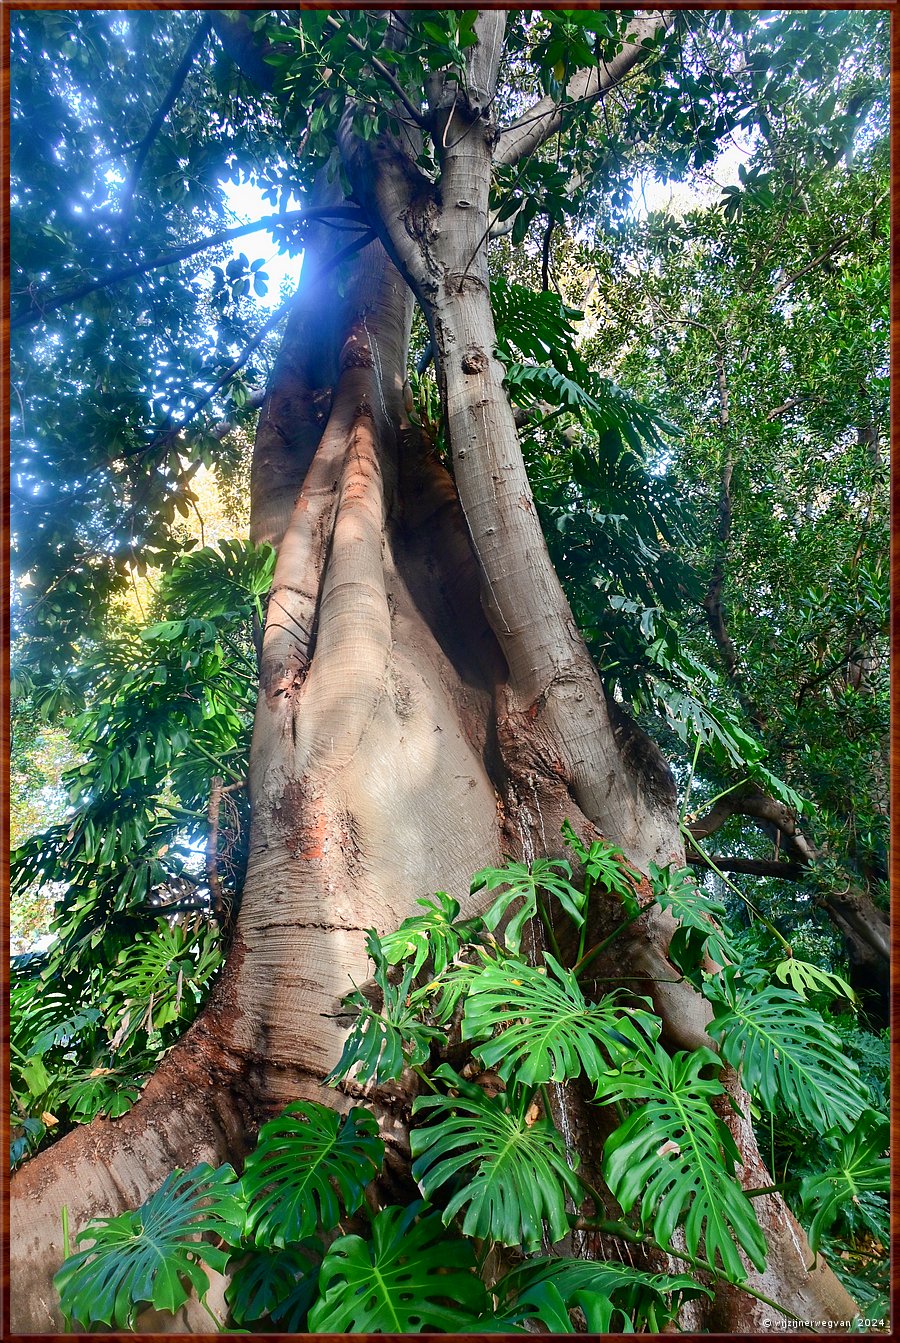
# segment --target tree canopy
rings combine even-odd
[[[343,877],[315,888],[371,978],[324,978],[312,995],[333,1109],[288,1079],[241,1101],[240,1140],[169,1160],[165,1177],[86,1211],[54,1281],[67,1320],[131,1328],[145,1307],[177,1312],[232,1260],[219,1324],[305,1331],[471,1331],[495,1315],[512,1333],[537,1320],[552,1331],[713,1327],[724,1284],[796,1321],[785,1295],[772,1299],[770,1193],[777,1192],[864,1317],[886,1315],[887,734],[888,236],[887,16],[876,11],[112,11],[20,10],[11,22],[11,432],[14,911],[23,934],[12,982],[13,1166],[52,1161],[59,1136],[151,1106],[170,1051],[260,1015],[240,986],[242,956],[291,960],[291,918],[267,939],[265,917],[308,878],[261,879],[267,845],[306,874],[339,849]],[[439,843],[404,773],[428,754],[415,724],[442,656],[428,732]],[[363,647],[381,669],[371,705],[341,659]],[[252,1068],[277,1070],[288,1017],[264,1027]],[[317,773],[322,733],[357,731],[357,746]],[[359,556],[377,555],[389,578],[382,592]],[[609,725],[594,755],[585,710]],[[272,734],[263,714],[305,705]],[[667,976],[688,996],[665,1008]],[[371,734],[361,783],[352,763]],[[663,954],[638,947],[651,925]],[[376,794],[390,826],[360,803]],[[560,638],[578,646],[564,675]]]

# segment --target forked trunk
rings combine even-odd
[[[642,867],[681,855],[671,788],[654,747],[633,729],[616,728],[544,548],[494,350],[484,267],[461,283],[469,241],[453,235],[450,286],[425,301],[442,360],[457,490],[423,435],[406,421],[403,402],[411,291],[377,242],[360,252],[342,297],[327,259],[338,247],[320,238],[316,273],[310,261],[260,422],[253,471],[253,534],[280,547],[261,653],[260,690],[250,763],[252,822],[247,879],[230,955],[208,1008],[163,1063],[133,1111],[118,1121],[95,1121],[28,1163],[13,1181],[13,1328],[48,1332],[60,1324],[50,1280],[61,1259],[60,1207],[67,1204],[74,1231],[93,1215],[114,1213],[143,1200],[175,1165],[241,1160],[261,1119],[300,1096],[349,1105],[348,1096],[321,1087],[340,1050],[339,1000],[366,977],[365,929],[387,932],[414,910],[416,899],[443,887],[470,909],[469,875],[505,852],[527,857],[560,852],[559,826],[567,816],[584,836],[601,831]],[[770,1268],[749,1283],[805,1319],[850,1320],[856,1307],[826,1268],[806,1272],[813,1256],[781,1199],[767,1195],[756,1206],[770,1245]],[[670,1043],[688,1047],[706,1041],[707,1004],[677,979],[665,955],[673,924],[650,909],[614,949],[614,973],[629,975],[652,992]],[[730,1289],[692,1327],[744,1333],[773,1322],[771,1309]],[[732,1117],[748,1187],[769,1184],[748,1121]],[[378,1099],[386,1137],[404,1154],[403,1097]],[[588,1163],[600,1140],[573,1099]],[[208,1330],[208,1318],[187,1309],[173,1327],[187,1331]]]

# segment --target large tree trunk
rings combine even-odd
[[[527,856],[560,852],[559,828],[566,816],[586,837],[600,831],[622,846],[638,867],[682,856],[670,780],[654,747],[633,729],[615,724],[543,545],[493,344],[493,328],[480,243],[486,202],[456,194],[453,181],[442,210],[437,295],[413,279],[429,314],[444,375],[455,484],[403,413],[403,391],[411,301],[409,287],[377,242],[358,254],[341,299],[328,260],[338,247],[321,236],[311,239],[303,285],[260,422],[253,472],[253,534],[278,544],[279,556],[261,649],[260,691],[249,770],[252,813],[249,867],[231,954],[209,1005],[126,1117],[78,1130],[23,1167],[13,1186],[13,1325],[17,1332],[50,1331],[60,1324],[50,1280],[61,1259],[60,1206],[66,1204],[76,1231],[91,1215],[115,1213],[149,1195],[172,1166],[242,1158],[261,1119],[300,1095],[348,1105],[346,1094],[321,1089],[341,1050],[338,1000],[366,976],[365,929],[390,930],[414,909],[417,898],[443,887],[470,908],[469,875],[506,852]],[[756,1203],[770,1246],[770,1266],[749,1283],[805,1319],[850,1320],[855,1306],[822,1263],[812,1274],[807,1241],[780,1199],[769,1195]],[[628,975],[652,993],[672,1045],[706,1044],[707,1004],[678,979],[666,957],[672,919],[651,908],[613,950],[608,972]],[[692,1326],[744,1333],[774,1322],[771,1308],[729,1289]],[[732,1116],[748,1186],[770,1185],[748,1121]],[[405,1151],[402,1111],[383,1095],[378,1102],[385,1132],[399,1156]],[[588,1160],[598,1144],[597,1116],[574,1103]],[[174,1326],[187,1331],[209,1327],[187,1310]],[[747,1115],[747,1100],[732,1077],[732,1090]],[[595,913],[612,924],[615,909]]]

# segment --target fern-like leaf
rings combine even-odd
[[[332,1109],[308,1100],[290,1104],[280,1116],[262,1126],[257,1146],[248,1156],[242,1181],[248,1205],[246,1228],[259,1244],[281,1248],[310,1237],[317,1228],[327,1231],[337,1225],[342,1209],[351,1214],[361,1204],[364,1190],[380,1169],[385,1151],[375,1118],[367,1111],[356,1107],[343,1119]]]
[[[626,1213],[640,1200],[640,1219],[664,1248],[670,1247],[676,1227],[683,1223],[686,1248],[695,1256],[703,1245],[709,1262],[720,1260],[724,1273],[737,1282],[747,1275],[738,1250],[739,1246],[758,1269],[765,1267],[766,1245],[752,1206],[732,1173],[741,1158],[730,1132],[711,1107],[710,1099],[724,1091],[720,1081],[700,1076],[705,1067],[720,1067],[720,1059],[707,1047],[670,1057],[658,1044],[641,1052],[626,1072],[602,1079],[597,1098],[606,1103],[621,1100],[643,1102],[605,1142],[603,1172],[611,1191]]]

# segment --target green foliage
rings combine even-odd
[[[655,899],[661,908],[672,912],[679,925],[671,940],[668,954],[673,963],[686,974],[695,969],[704,953],[723,965],[734,959],[735,954],[727,927],[717,925],[714,920],[724,920],[726,913],[723,903],[705,892],[699,887],[691,868],[677,868],[670,864],[662,868],[651,862],[649,873]]]
[[[503,929],[504,943],[510,952],[518,954],[525,924],[537,914],[541,894],[554,895],[577,928],[584,923],[586,896],[571,884],[571,865],[563,859],[537,859],[528,865],[508,858],[503,868],[483,868],[473,876],[471,886],[472,894],[484,889],[490,891],[505,887],[489,906],[482,916],[485,926],[491,930],[495,929],[514,903],[521,900],[522,904]]]
[[[439,1038],[440,1032],[421,1021],[411,1003],[410,990],[415,971],[408,965],[399,983],[391,983],[388,974],[388,964],[381,944],[373,929],[367,935],[367,949],[375,967],[373,979],[381,999],[381,1008],[377,1011],[359,989],[345,1001],[357,1013],[338,1062],[325,1081],[336,1084],[355,1068],[358,1080],[363,1083],[373,1081],[377,1084],[398,1078],[405,1067],[419,1065],[427,1060],[432,1040]]]
[[[573,1080],[583,1074],[593,1081],[624,1061],[638,1044],[657,1037],[658,1024],[653,1016],[633,1006],[622,1005],[612,994],[601,1003],[587,1003],[573,973],[564,969],[548,952],[544,956],[546,968],[509,960],[487,965],[474,979],[466,998],[462,1026],[462,1039],[476,1041],[474,1051],[487,1068],[494,1068],[507,1084],[513,1076],[520,1086]]]
[[[245,1325],[268,1319],[288,1333],[306,1332],[306,1315],[317,1294],[319,1270],[324,1251],[318,1240],[310,1238],[288,1248],[272,1252],[254,1251],[241,1260],[232,1276],[226,1292],[226,1298],[236,1325]]]
[[[672,868],[652,872],[658,902],[678,920],[671,958],[696,980],[702,952],[739,965],[709,985],[724,1058],[739,1062],[756,1106],[775,1103],[807,1147],[811,1117],[837,1155],[833,1170],[798,1174],[822,1250],[840,1264],[829,1231],[851,1243],[883,1227],[867,1187],[829,1224],[832,1194],[879,1174],[881,1121],[868,1115],[851,1064],[837,1077],[838,1039],[861,1061],[872,1104],[884,1103],[883,1040],[853,1024],[823,1023],[805,1000],[846,993],[843,966],[827,951],[815,967],[813,903],[849,889],[883,900],[886,865],[886,655],[887,193],[885,15],[876,13],[682,14],[645,42],[651,60],[594,109],[567,92],[574,68],[612,61],[623,47],[631,11],[511,11],[502,43],[505,83],[483,113],[507,124],[541,93],[561,108],[553,148],[496,168],[481,226],[512,225],[490,257],[529,283],[492,278],[498,348],[547,545],[612,698],[628,700],[686,773],[695,744],[706,797],[748,778],[792,809],[820,855],[797,888],[758,900],[771,925],[804,936],[807,963],[768,946],[759,961],[784,987],[754,981],[720,904]],[[277,249],[313,259],[315,231],[288,216],[326,170],[339,191],[337,129],[390,154],[413,122],[418,198],[440,200],[448,125],[432,94],[444,71],[467,98],[466,53],[478,42],[476,11],[274,11],[216,16],[264,46],[255,77],[236,70],[220,38],[199,47],[184,88],[147,142],[161,96],[199,21],[191,12],[20,11],[12,20],[12,292],[17,334],[11,354],[15,560],[16,684],[33,712],[71,728],[70,813],[19,846],[13,867],[16,895],[54,891],[56,941],[45,976],[13,985],[15,1143],[34,1143],[96,1112],[117,1113],[194,1013],[216,970],[213,938],[210,882],[198,873],[212,777],[227,778],[236,807],[219,855],[227,905],[240,895],[247,741],[258,679],[248,623],[261,617],[274,556],[230,542],[180,558],[179,526],[196,502],[190,483],[199,464],[226,468],[233,450],[214,427],[223,414],[249,425],[249,390],[263,386],[274,349],[266,340],[237,371],[232,362],[261,324],[250,293],[265,296],[265,261],[221,244],[184,254],[228,220],[227,180],[255,185],[287,218],[274,229]],[[552,1180],[578,1202],[536,1087],[582,1074],[625,1114],[606,1148],[613,1186],[665,1247],[675,1225],[734,1277],[739,1251],[760,1259],[756,1226],[732,1177],[734,1154],[710,1106],[721,1058],[664,1054],[655,1018],[619,998],[592,1001],[561,953],[531,967],[520,954],[525,923],[556,900],[583,937],[598,883],[637,914],[632,873],[603,841],[580,847],[566,836],[587,874],[581,890],[558,858],[490,870],[474,888],[497,893],[485,926],[507,920],[504,957],[446,895],[371,949],[376,971],[333,1075],[376,1085],[469,1047],[511,1087],[498,1097],[432,1069],[457,1095],[420,1098],[417,1142],[447,1145],[428,1170],[443,1199],[469,1173],[485,1206],[498,1153],[543,1126]],[[484,1326],[488,1304],[467,1246],[443,1230],[436,1211],[388,1210],[372,1218],[372,1240],[343,1236],[329,1249],[320,1293],[316,1248],[290,1238],[333,1218],[325,1119],[276,1120],[285,1152],[300,1143],[302,1194],[271,1129],[248,1172],[279,1168],[285,1182],[254,1187],[268,1235],[292,1217],[280,1255],[249,1257],[232,1296],[233,1316],[286,1328],[407,1329]],[[591,1329],[660,1328],[687,1292],[608,1265],[525,1265],[502,1308],[567,1332],[578,1309]],[[748,159],[711,208],[627,212],[636,181],[715,171],[718,146],[744,134]],[[202,1287],[204,1242],[186,1238],[151,1272],[99,1288],[109,1320],[127,1320],[143,1300],[177,1301],[182,1272]],[[150,627],[109,632],[111,604],[148,564],[164,572]],[[546,1218],[530,1204],[521,1162],[502,1184],[504,1225],[520,1250]],[[125,252],[138,272],[86,293],[76,308],[58,302]],[[710,577],[719,573],[734,661],[714,627]],[[722,833],[739,856],[763,856],[759,836],[736,824]],[[70,1298],[103,1257],[91,1251],[63,1281]],[[344,1151],[334,1176],[358,1197],[363,1174]],[[475,1194],[448,1221],[475,1217]],[[78,1322],[104,1322],[79,1300]]]
[[[781,1103],[796,1117],[823,1132],[835,1125],[849,1130],[866,1106],[866,1094],[856,1067],[842,1049],[839,1038],[826,1026],[820,1015],[791,990],[750,982],[744,987],[731,969],[707,984],[706,990],[715,1015],[708,1032],[719,1041],[724,1058],[740,1071],[745,1087],[769,1110]]]
[[[444,892],[438,891],[433,902],[426,897],[416,902],[428,912],[404,920],[396,931],[388,934],[380,940],[385,959],[391,967],[411,958],[413,978],[429,960],[436,975],[441,975],[459,951],[461,946],[470,940],[480,924],[480,920],[471,920],[455,923],[460,911],[459,903]]]
[[[153,930],[138,937],[133,944],[122,951],[107,985],[113,1006],[106,1023],[113,1049],[139,1031],[149,1035],[180,1019],[185,1025],[192,1019],[204,997],[206,988],[221,964],[221,954],[217,930],[207,926],[168,925],[164,919],[158,919]]]
[[[724,1060],[739,1068],[755,1104],[792,1103],[795,1128],[843,1106],[842,1119],[859,1118],[848,1134],[831,1127],[823,1135],[824,1153],[787,1181],[786,1191],[810,1226],[812,1247],[830,1255],[834,1232],[885,1239],[886,1122],[863,1102],[852,1064],[836,1081],[834,1034],[798,994],[764,981],[765,971],[749,959],[705,980],[723,1056],[704,1048],[670,1055],[660,1043],[661,1023],[644,1000],[616,991],[590,1002],[576,973],[545,952],[540,967],[498,946],[481,920],[458,921],[459,903],[442,893],[394,935],[368,937],[381,1011],[356,991],[358,1013],[333,1080],[355,1069],[378,1085],[412,1062],[428,1089],[412,1102],[411,1171],[425,1202],[371,1211],[385,1150],[374,1115],[357,1106],[345,1117],[311,1100],[296,1102],[262,1128],[239,1181],[228,1167],[172,1176],[137,1212],[90,1224],[78,1237],[94,1243],[68,1259],[57,1277],[66,1316],[81,1323],[129,1323],[144,1303],[174,1311],[186,1296],[184,1277],[202,1297],[208,1283],[202,1264],[218,1267],[239,1256],[226,1296],[234,1324],[301,1332],[521,1331],[537,1323],[553,1332],[660,1331],[676,1320],[683,1303],[712,1292],[692,1276],[656,1274],[617,1263],[534,1256],[540,1245],[565,1239],[592,1189],[577,1173],[578,1157],[554,1123],[547,1089],[585,1079],[600,1106],[616,1105],[620,1121],[603,1144],[602,1177],[626,1218],[636,1208],[639,1223],[599,1221],[597,1227],[687,1258],[693,1268],[742,1284],[747,1260],[762,1271],[768,1251],[752,1205],[734,1175],[740,1158],[734,1139],[712,1104],[725,1093],[718,1075]],[[672,866],[651,872],[656,893],[691,932],[709,937],[699,892]],[[634,891],[634,873],[601,842],[586,848],[567,824],[563,835],[594,880],[623,895]],[[63,1017],[54,1003],[33,1007],[32,1034],[49,1048],[64,1048],[77,1031],[100,1026],[89,1014]],[[494,1244],[530,1256],[491,1286],[495,1309],[478,1269]],[[460,1032],[434,1027],[449,985]],[[536,872],[521,865],[510,875],[528,891],[537,891]],[[461,1075],[446,1059],[461,1047],[473,1056]],[[224,1250],[193,1238],[201,1230],[216,1231]],[[489,869],[482,888],[507,877],[508,869]],[[435,979],[416,989],[412,979],[428,966]],[[809,985],[830,988],[830,977],[805,976]]]
[[[475,1257],[471,1244],[448,1235],[440,1217],[435,1214],[420,1215],[422,1203],[413,1203],[408,1208],[385,1207],[373,1220],[370,1243],[355,1235],[342,1236],[330,1246],[321,1266],[320,1285],[321,1295],[309,1314],[310,1329],[317,1333],[384,1332],[400,1334],[433,1331],[462,1332],[489,1304],[484,1287],[475,1270]]]
[[[274,556],[270,547],[220,541],[218,550],[206,549],[185,555],[163,583],[171,614],[192,615],[123,634],[100,648],[79,670],[80,693],[91,701],[71,724],[70,735],[85,759],[64,775],[71,805],[65,821],[29,838],[11,857],[11,887],[14,892],[58,883],[54,955],[71,969],[103,960],[112,968],[123,946],[130,946],[142,923],[154,928],[160,903],[177,903],[190,891],[200,913],[209,908],[209,891],[196,891],[195,846],[207,834],[210,781],[217,773],[232,786],[244,779],[254,703],[255,658],[249,636],[250,621],[259,608],[259,589],[269,579]],[[222,882],[231,901],[241,873],[239,822],[243,803],[240,798],[229,813],[234,862],[222,864]]]
[[[452,1195],[442,1215],[446,1224],[465,1208],[462,1228],[465,1235],[490,1238],[503,1244],[536,1247],[545,1233],[553,1243],[567,1235],[566,1196],[576,1197],[580,1186],[568,1163],[564,1141],[547,1116],[536,1113],[530,1091],[521,1089],[491,1097],[478,1087],[466,1082],[444,1063],[433,1074],[450,1088],[450,1095],[419,1095],[412,1110],[417,1118],[428,1112],[428,1119],[411,1133],[412,1172],[427,1197],[450,1182]]]
[[[589,847],[584,844],[568,821],[564,821],[561,830],[563,840],[583,866],[591,886],[600,885],[604,890],[619,894],[627,911],[636,915],[639,909],[634,894],[636,875],[630,869],[621,850],[616,846],[600,839],[594,839]]]
[[[852,1004],[858,1000],[852,989],[841,976],[794,957],[790,957],[776,965],[773,972],[774,977],[791,989],[801,998],[805,1000],[809,994],[827,994],[847,998]]]
[[[676,1317],[683,1302],[713,1294],[690,1277],[643,1272],[625,1264],[563,1258],[536,1257],[507,1274],[497,1285],[496,1290],[509,1319],[515,1321],[538,1320],[552,1333],[575,1332],[569,1312],[576,1307],[583,1312],[590,1334],[648,1331],[657,1332]]]
[[[203,1163],[186,1174],[176,1169],[137,1211],[92,1222],[76,1239],[94,1242],[68,1258],[54,1279],[64,1317],[89,1331],[98,1323],[120,1329],[133,1328],[136,1310],[143,1304],[174,1313],[189,1296],[182,1279],[186,1279],[202,1299],[210,1283],[203,1265],[221,1272],[232,1253],[197,1238],[198,1233],[211,1232],[231,1242],[241,1233],[242,1209],[232,1169],[226,1165],[215,1171]]]
[[[888,1122],[874,1111],[866,1110],[859,1117],[849,1133],[834,1131],[824,1136],[833,1150],[832,1160],[826,1168],[804,1178],[800,1189],[803,1210],[809,1225],[808,1235],[811,1249],[817,1252],[824,1233],[832,1229],[835,1223],[842,1220],[854,1229],[865,1228],[886,1246],[890,1234],[888,1204],[890,1173],[889,1147],[890,1131]]]
[[[283,1249],[288,1243],[308,1240],[317,1228],[330,1232],[341,1218],[341,1209],[350,1214],[360,1206],[366,1186],[380,1169],[385,1147],[378,1133],[376,1121],[367,1111],[355,1108],[343,1120],[336,1112],[313,1102],[299,1101],[289,1106],[278,1118],[263,1125],[256,1147],[247,1160],[241,1183],[247,1203],[246,1232],[259,1245]]]
[[[619,1074],[602,1078],[597,1097],[606,1103],[621,1100],[642,1102],[604,1143],[603,1176],[626,1213],[638,1202],[642,1225],[652,1226],[654,1238],[664,1247],[670,1247],[677,1226],[682,1223],[688,1252],[695,1256],[702,1246],[710,1263],[720,1262],[727,1277],[740,1282],[746,1275],[738,1245],[759,1270],[766,1265],[766,1244],[752,1207],[732,1173],[741,1158],[729,1130],[710,1107],[709,1100],[724,1091],[718,1079],[701,1077],[703,1069],[720,1066],[715,1053],[704,1048],[670,1057],[659,1044],[645,1049]]]

